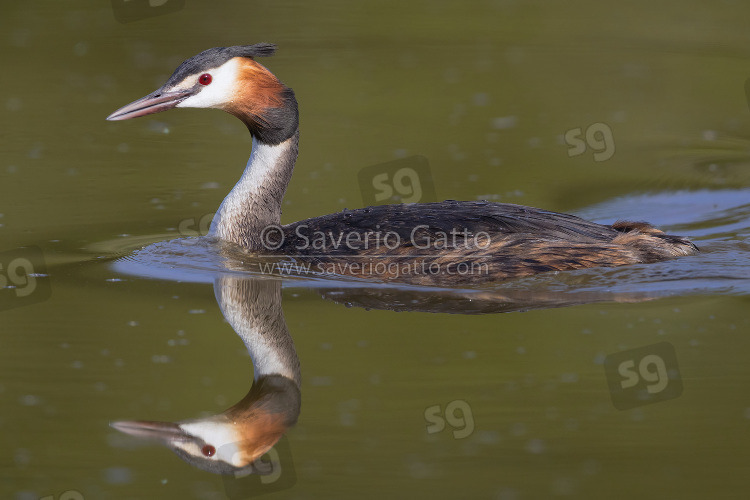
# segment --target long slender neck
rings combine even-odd
[[[254,381],[274,375],[279,375],[291,380],[298,388],[301,381],[300,365],[292,339],[285,322],[281,305],[281,282],[274,280],[243,279],[231,276],[221,276],[214,284],[215,294],[224,316],[243,341],[251,357],[254,368]]]
[[[264,247],[261,237],[263,229],[270,225],[280,225],[281,203],[292,174],[298,151],[299,132],[298,128],[291,137],[275,145],[271,145],[261,142],[254,134],[251,155],[242,176],[227,197],[223,201],[212,222],[209,236],[237,244],[252,252],[268,253],[268,249]]]

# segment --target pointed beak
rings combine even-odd
[[[111,121],[118,120],[122,120],[139,117],[172,109],[185,99],[190,96],[192,92],[188,90],[165,92],[160,89],[144,97],[122,107],[107,117],[106,119]]]
[[[135,437],[154,439],[165,442],[171,442],[191,440],[194,439],[190,435],[183,431],[177,424],[169,422],[145,421],[118,421],[116,422],[111,422],[110,426],[119,431]]]

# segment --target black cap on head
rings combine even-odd
[[[164,87],[168,88],[178,83],[188,76],[197,73],[201,71],[220,66],[229,60],[235,57],[248,57],[248,58],[272,56],[276,50],[276,45],[269,43],[260,43],[252,45],[223,47],[217,47],[206,50],[184,61],[175,71],[165,84]]]

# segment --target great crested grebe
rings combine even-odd
[[[301,381],[300,363],[283,315],[281,281],[238,278],[234,276],[222,276],[214,282],[216,298],[226,319],[243,341],[253,362],[254,378],[251,389],[243,399],[222,413],[201,418],[177,422],[139,421],[120,421],[111,423],[112,427],[127,434],[142,438],[156,439],[192,465],[210,472],[240,476],[252,473],[263,474],[272,473],[270,464],[259,459],[274,446],[284,433],[297,422],[301,407],[300,385]]]
[[[235,244],[250,253],[289,256],[317,264],[312,270],[384,280],[399,279],[420,284],[491,281],[553,271],[654,262],[698,253],[697,247],[686,238],[666,234],[644,222],[619,221],[612,225],[600,225],[574,216],[517,205],[482,201],[447,201],[436,203],[386,205],[344,211],[280,226],[281,205],[298,153],[298,109],[294,93],[253,58],[273,55],[276,46],[263,43],[254,45],[212,48],[184,61],[162,87],[152,93],[113,112],[107,120],[121,120],[143,116],[178,107],[217,108],[231,113],[245,123],[252,136],[252,151],[242,177],[222,203],[211,224],[208,237]]]

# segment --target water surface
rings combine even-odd
[[[4,8],[0,49],[6,68],[0,109],[0,252],[19,250],[37,265],[35,248],[43,257],[37,302],[3,302],[0,362],[1,497],[15,499],[163,499],[408,497],[419,494],[440,498],[663,498],[735,497],[746,490],[750,428],[748,348],[750,275],[747,265],[750,208],[750,113],[744,89],[750,60],[749,8],[740,2],[630,2],[627,8],[583,0],[562,5],[516,1],[380,3],[315,2],[187,4],[176,12],[122,24],[109,6],[76,1]],[[618,219],[648,220],[669,231],[691,237],[702,250],[699,256],[651,265],[552,274],[485,286],[443,291],[282,276],[284,316],[302,366],[302,404],[298,424],[284,436],[296,479],[280,490],[252,489],[232,493],[220,477],[191,467],[165,449],[121,434],[107,425],[122,418],[173,421],[219,413],[244,397],[253,378],[252,364],[241,340],[225,322],[212,290],[217,274],[228,270],[214,249],[197,238],[242,170],[251,148],[246,129],[235,118],[213,110],[180,110],[128,122],[104,122],[111,111],[157,88],[182,60],[208,47],[260,42],[276,42],[279,54],[262,62],[297,92],[301,114],[301,154],[283,206],[283,223],[365,205],[358,173],[393,160],[424,156],[436,198],[503,201],[574,213],[608,224]],[[664,380],[656,363],[637,369],[643,347],[667,362],[668,384],[681,381],[681,393],[618,410],[608,384],[608,356],[631,352],[639,382]],[[670,344],[677,363],[662,349]]]

